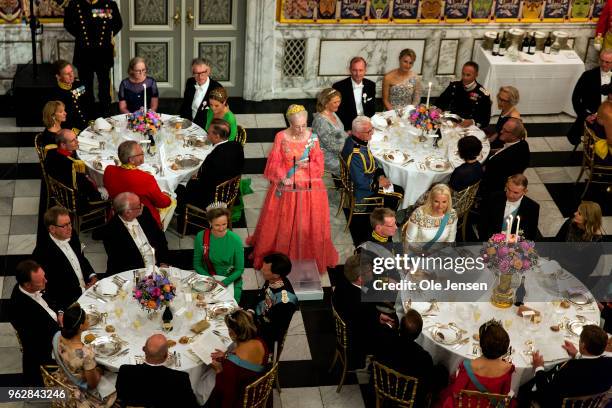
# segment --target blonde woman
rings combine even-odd
[[[204,128],[207,132],[213,119],[222,119],[229,123],[230,129],[230,135],[227,141],[234,141],[237,134],[237,124],[235,116],[230,110],[227,103],[228,97],[226,90],[221,86],[210,91],[208,101],[210,109],[207,110],[206,116],[206,120]]]
[[[118,97],[119,101],[119,109],[121,113],[129,113],[137,111],[144,106],[144,97],[145,91],[143,85],[146,86],[147,109],[157,111],[159,100],[159,94],[156,82],[154,78],[147,76],[147,67],[144,58],[140,57],[135,57],[130,60],[128,67],[128,78],[123,79],[119,87]]]
[[[511,118],[519,119],[520,121],[521,116],[516,106],[519,102],[520,98],[518,89],[512,86],[501,86],[497,95],[497,101],[498,109],[500,109],[500,114],[497,122],[495,126],[495,132],[488,138],[491,143],[491,149],[497,149],[503,147],[503,143],[498,138],[505,123]]]
[[[60,101],[54,100],[46,103],[43,109],[43,122],[45,129],[42,133],[40,142],[42,147],[56,143],[55,140],[57,134],[62,128],[61,124],[65,122],[67,115],[64,103]]]
[[[416,53],[411,49],[404,49],[400,52],[399,59],[399,67],[386,74],[383,79],[382,99],[385,109],[390,110],[403,108],[408,105],[416,105],[420,102],[421,86],[420,81],[412,69],[416,59]]]
[[[336,113],[341,103],[341,93],[333,88],[326,88],[318,94],[316,107],[317,113],[314,114],[312,126],[313,132],[318,136],[319,142],[324,153],[325,161],[325,168],[334,175],[338,175],[340,171],[339,166],[338,155],[341,151],[345,141],[348,136],[344,130],[344,126],[341,120]]]
[[[556,237],[557,240],[563,242],[599,242],[602,238],[602,210],[598,203],[590,201],[582,201],[572,218],[568,218],[559,231]]]
[[[404,242],[409,248],[427,250],[434,244],[440,242],[454,242],[455,240],[457,225],[457,216],[456,212],[452,207],[452,196],[450,188],[444,184],[437,184],[431,189],[424,205],[417,208],[411,215],[408,221],[404,238]]]

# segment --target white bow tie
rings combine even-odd
[[[363,83],[359,84],[356,84],[354,85],[354,89],[358,89],[363,88],[364,84],[363,86]]]

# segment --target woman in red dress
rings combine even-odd
[[[290,125],[289,129],[278,132],[263,175],[271,182],[254,235],[247,240],[248,244],[253,246],[254,268],[260,269],[264,255],[273,252],[280,252],[289,256],[292,260],[315,259],[319,273],[324,273],[328,267],[336,266],[338,259],[338,255],[331,241],[328,198],[326,189],[322,179],[324,166],[324,157],[316,135],[306,127],[307,113],[302,105],[290,105],[286,115]]]
[[[507,395],[511,387],[511,378],[515,368],[513,364],[505,361],[501,358],[508,352],[510,340],[508,334],[498,321],[490,320],[479,327],[480,346],[482,351],[482,356],[472,360],[466,359],[460,364],[456,374],[452,377],[449,385],[442,393],[438,407],[447,408],[458,407],[457,397],[460,390],[469,390]],[[462,406],[477,406],[476,398],[471,398],[468,405],[468,398],[464,398]],[[484,404],[482,400],[480,406],[484,408],[494,405]]]

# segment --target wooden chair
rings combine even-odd
[[[458,221],[461,228],[462,240],[466,242],[466,231],[469,213],[474,203],[477,191],[479,187],[480,181],[464,189],[453,194],[453,205],[457,213]]]
[[[602,408],[606,407],[608,403],[612,401],[612,389],[601,393],[586,396],[574,397],[568,397],[563,399],[562,404],[562,408]]]
[[[56,204],[65,208],[73,214],[73,227],[77,233],[89,231],[102,226],[106,224],[107,215],[110,208],[110,200],[88,202],[89,207],[86,212],[77,208],[77,196],[76,189],[67,186],[50,176],[48,176],[49,184],[49,194],[54,200]],[[73,180],[77,179],[73,168]]]
[[[38,133],[35,137],[34,144],[35,142],[35,149],[37,153],[39,161],[41,168],[41,174],[45,184],[46,188],[46,205],[45,209],[48,209],[50,205],[50,192],[48,176],[45,167],[45,160],[47,149],[40,144],[40,140],[42,136],[42,133]]]
[[[273,363],[279,364],[277,363],[279,363],[287,336],[288,330],[286,330],[284,335],[281,341],[275,341],[275,348],[273,358]],[[278,392],[281,393],[281,389],[279,379],[279,373],[277,372],[275,381],[275,385]]]
[[[456,397],[456,406],[459,408],[485,408],[489,407],[496,408],[510,408],[511,396],[506,395],[467,390],[460,390]]]
[[[233,206],[240,193],[240,184],[241,176],[237,176],[216,186],[214,201],[225,203],[230,211],[231,212]],[[208,228],[209,224],[206,215],[206,210],[187,203],[184,216],[183,228],[181,232],[181,237],[186,236],[187,225],[193,225],[201,229]],[[231,229],[231,220],[230,218],[228,227]]]
[[[340,362],[342,373],[336,392],[339,393],[341,390],[345,380],[348,366],[348,359],[347,355],[348,347],[348,334],[346,324],[339,315],[332,304],[332,310],[335,322],[336,339],[335,346],[335,353],[329,371],[330,372],[332,371],[338,361]]]
[[[609,166],[596,163],[596,157],[594,149],[594,145],[597,140],[599,140],[592,129],[590,129],[585,123],[582,141],[583,147],[583,161],[581,170],[576,181],[577,184],[585,171],[588,176],[585,187],[580,198],[582,199],[586,193],[591,183],[611,185],[612,183],[612,166]]]
[[[345,232],[348,231],[351,222],[354,215],[369,215],[375,208],[384,208],[384,201],[382,197],[367,197],[357,204],[355,197],[355,191],[353,183],[350,176],[350,170],[347,164],[339,154],[340,166],[340,173],[342,188],[338,214],[346,203],[349,213]]]
[[[56,371],[60,369],[58,365],[41,365],[40,368],[44,386],[47,388],[59,388],[66,393],[67,399],[58,400],[54,400],[51,404],[51,408],[74,408],[77,406],[77,402],[72,397],[72,392],[69,386],[56,378],[52,374]]]
[[[22,341],[20,337],[18,332],[15,329],[15,335],[17,339],[21,353],[23,354],[23,346]]]
[[[268,372],[257,380],[246,387],[244,393],[243,408],[257,408],[266,407],[273,390],[275,380],[278,370],[278,363],[274,363]]]
[[[414,406],[418,384],[418,379],[410,376],[404,375],[376,361],[373,361],[373,367],[374,385],[376,396],[376,407],[380,408],[385,400],[391,400],[396,406],[410,408]]]
[[[245,130],[242,126],[238,125],[237,128],[237,132],[236,136],[235,141],[241,143],[242,147],[243,146],[246,144],[247,140],[247,135],[246,128]]]

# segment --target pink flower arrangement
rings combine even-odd
[[[525,240],[520,236],[514,236],[512,241],[507,243],[505,234],[499,233],[493,235],[483,246],[481,253],[483,259],[489,268],[496,268],[503,273],[514,273],[527,271],[538,263],[538,255],[535,249],[535,243],[532,241]]]
[[[148,110],[145,115],[145,113],[141,107],[141,109],[132,113],[128,115],[128,129],[145,134],[150,132],[151,133],[156,133],[160,128],[162,124],[161,117],[160,115],[152,110]]]
[[[171,283],[167,277],[159,274],[153,274],[147,276],[138,282],[133,291],[133,296],[139,303],[143,309],[151,311],[160,309],[164,305],[168,305],[174,298],[176,295],[176,287]]]
[[[428,132],[435,131],[439,127],[440,123],[441,114],[442,114],[441,110],[433,106],[428,107],[423,104],[419,104],[414,110],[410,112],[409,117],[410,123],[418,129],[422,129]]]

